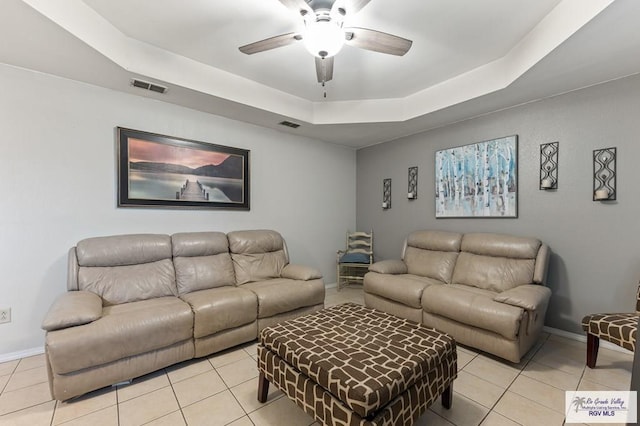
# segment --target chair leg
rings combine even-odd
[[[599,337],[589,333],[587,333],[587,367],[594,369],[596,364],[598,354],[599,344]]]
[[[258,401],[262,403],[266,402],[268,394],[269,387],[269,383],[263,371],[259,372],[258,387],[257,397]]]
[[[447,409],[450,409],[452,405],[453,399],[453,383],[451,383],[445,390],[442,394],[441,397],[441,402],[443,407]]]

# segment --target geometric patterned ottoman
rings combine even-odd
[[[269,383],[273,384],[316,420],[326,425],[411,425],[437,399],[442,395],[442,403],[447,409],[451,406],[453,381],[457,376],[457,353],[454,339],[434,329],[363,306],[349,303],[332,307],[263,329],[259,336],[258,353],[258,366],[259,372],[258,401],[266,402]]]

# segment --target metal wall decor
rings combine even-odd
[[[553,190],[558,188],[558,158],[559,142],[550,142],[552,143],[540,144],[540,190]]]
[[[616,167],[617,163],[616,158],[617,150],[614,146],[610,148],[599,149],[593,151],[593,201],[603,201],[616,200]]]
[[[408,167],[408,191],[407,198],[411,200],[417,199],[418,195],[418,167],[417,166],[413,167]]]
[[[383,180],[383,200],[382,205],[383,209],[390,209],[391,207],[391,182],[392,182],[391,178],[388,178]]]

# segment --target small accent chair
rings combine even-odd
[[[636,312],[632,313],[604,313],[592,314],[585,316],[582,320],[582,328],[587,334],[587,366],[590,368],[595,368],[598,352],[600,339],[613,343],[631,351],[635,351],[638,323],[638,319],[640,315],[640,285],[637,292],[636,307]]]
[[[353,283],[363,284],[364,275],[368,272],[368,268],[373,262],[373,232],[350,232],[348,231],[346,235],[346,249],[337,251],[337,282],[338,292],[341,288]]]

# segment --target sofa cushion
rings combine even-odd
[[[340,263],[353,263],[370,264],[370,255],[363,253],[356,253],[350,252],[352,253],[347,253],[341,256],[339,260]]]
[[[272,278],[277,278],[281,276],[281,271],[288,262],[288,257],[285,248],[284,240],[278,232],[267,230],[255,230],[251,231],[236,231],[227,233],[237,284],[243,284],[251,282],[260,281]]]
[[[80,267],[78,273],[78,289],[92,292],[102,297],[105,306],[157,298],[167,296],[178,296],[173,262],[169,259],[154,262],[122,266],[106,267]]]
[[[447,283],[451,282],[451,278],[462,240],[462,234],[442,231],[413,231],[407,238],[405,247],[403,253],[403,259],[407,266],[409,274],[423,276],[431,278]]]
[[[521,308],[494,301],[495,292],[461,285],[451,284],[440,286],[431,286],[424,289],[422,296],[422,305],[425,312],[444,317],[452,320],[496,333],[510,340],[516,340],[517,335],[524,312]]]
[[[536,238],[521,237],[501,234],[481,233],[470,233],[463,236],[461,246],[461,251],[482,255],[500,257],[523,259],[535,259],[542,242]]]
[[[408,246],[405,251],[405,255],[404,260],[407,265],[408,273],[415,275],[423,276],[435,279],[445,283],[450,283],[458,255],[458,252],[448,252],[420,249]]]
[[[233,286],[224,286],[215,288],[188,293],[180,297],[190,305],[194,313],[194,338],[205,337],[218,332],[251,323],[256,320],[258,307],[256,294],[246,289]]]
[[[442,285],[442,282],[431,278],[409,274],[392,275],[370,272],[365,275],[364,284],[364,291],[405,305],[414,308],[421,308],[421,299],[423,291],[426,287],[434,285]]]
[[[189,305],[176,297],[162,297],[153,299],[105,307],[101,318],[89,324],[48,332],[46,336],[47,351],[53,373],[64,374],[104,364],[169,346],[175,343],[193,338],[193,315]]]
[[[274,252],[284,250],[284,241],[282,237],[278,232],[271,230],[246,230],[242,231],[232,231],[227,234],[230,250],[233,253],[241,254],[252,253],[263,253]]]
[[[176,233],[171,236],[172,248],[172,253],[174,257],[185,257],[208,256],[224,253],[228,253],[229,250],[227,236],[221,232],[192,232],[190,233]]]
[[[459,252],[463,235],[459,233],[442,231],[415,231],[409,234],[407,238],[407,246],[428,250],[448,252]]]
[[[324,285],[321,279],[311,280],[307,281],[278,278],[244,284],[242,288],[250,290],[257,295],[258,303],[258,318],[266,318],[305,307],[324,303],[325,291]]]
[[[90,291],[102,297],[105,305],[126,303],[166,296],[173,296],[177,294],[172,258],[171,240],[168,235],[146,234],[133,234],[91,238],[80,241],[76,247],[75,254],[78,265],[77,285],[79,290]]]
[[[186,294],[195,291],[224,286],[235,285],[235,275],[231,258],[228,253],[224,253],[216,255],[197,257],[176,257],[174,260],[174,265],[176,272],[176,281],[179,294]]]
[[[528,284],[532,283],[535,266],[535,259],[512,258],[502,257],[495,257],[462,252],[459,256],[453,273],[452,282],[458,284],[463,284],[497,292],[501,292],[518,286],[524,284]]]
[[[77,243],[76,252],[79,267],[109,267],[149,263],[172,258],[171,238],[167,235],[155,234],[132,234],[130,235],[122,235],[88,238]]]
[[[173,248],[174,263],[177,287],[179,294],[184,294],[195,291],[223,286],[235,285],[235,274],[232,260],[228,251],[228,241],[225,233],[215,232],[196,232],[194,233],[179,233],[171,236]]]

